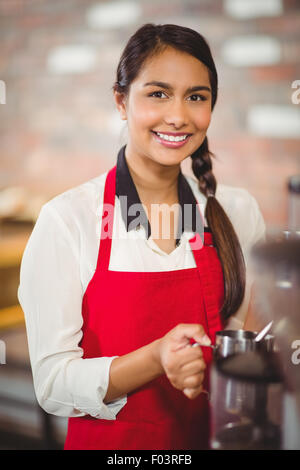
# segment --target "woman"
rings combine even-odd
[[[120,59],[113,91],[120,117],[128,122],[128,142],[118,153],[117,163],[110,171],[56,197],[43,206],[23,256],[18,296],[25,313],[34,384],[39,403],[49,413],[70,417],[65,449],[204,449],[208,447],[208,404],[207,395],[211,349],[204,346],[214,342],[216,331],[234,324],[241,327],[248,302],[244,256],[255,242],[264,237],[264,222],[255,199],[244,189],[216,185],[206,134],[217,97],[218,83],[217,74],[209,47],[201,34],[183,26],[144,24],[129,40]],[[161,219],[152,209],[158,205],[171,209],[167,227],[169,235],[165,236]],[[190,155],[195,179],[182,174],[180,164]],[[190,347],[195,341],[203,346]]]

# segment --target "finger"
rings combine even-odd
[[[183,381],[183,384],[184,388],[196,388],[201,387],[204,379],[204,373],[197,373],[199,374],[194,374],[196,375],[186,377]]]
[[[189,399],[193,399],[197,397],[198,395],[202,393],[203,389],[203,387],[201,386],[197,388],[185,388],[183,391],[183,392]]]
[[[197,360],[184,364],[181,368],[180,373],[184,375],[184,376],[193,375],[197,373],[204,372],[206,368],[206,364],[203,359],[199,358],[201,359],[195,359]]]
[[[201,348],[190,348],[186,347],[177,351],[176,352],[174,356],[174,361],[176,361],[177,367],[181,368],[188,364],[197,360],[203,360],[203,354]]]
[[[211,340],[206,334],[204,329],[202,325],[198,324],[180,324],[174,329],[172,337],[173,341],[177,342],[181,347],[187,344],[187,340],[193,339],[200,344],[207,345],[211,345]]]
[[[201,348],[202,347],[192,347],[189,345],[185,347],[180,349],[177,351],[175,351],[176,355],[179,359],[182,357],[190,358],[188,359],[191,360],[198,358],[202,358],[203,356],[203,352]]]

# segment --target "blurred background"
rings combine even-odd
[[[34,394],[23,315],[17,297],[20,264],[24,248],[43,204],[51,198],[108,170],[115,164],[118,150],[126,141],[126,129],[115,108],[112,91],[116,68],[122,51],[129,37],[145,22],[174,23],[193,28],[206,37],[211,47],[219,75],[219,95],[208,134],[211,150],[215,153],[214,170],[218,181],[224,184],[246,188],[257,200],[269,229],[286,227],[288,198],[287,182],[289,177],[300,173],[300,2],[296,0],[139,0],[125,1],[59,0],[0,0],[0,273],[0,340],[5,348],[5,363],[0,364],[0,449],[46,449],[62,448],[66,431],[67,419],[45,414],[37,404]],[[183,172],[191,172],[188,159],[183,165]]]

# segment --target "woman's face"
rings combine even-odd
[[[119,94],[115,93],[116,102],[122,119],[127,119],[128,125],[128,141],[126,149],[126,154],[134,158],[139,157],[148,158],[162,165],[178,165],[201,145],[205,137],[211,118],[211,89],[208,71],[204,64],[189,54],[168,47],[164,51],[145,62],[138,76],[131,84],[129,94],[124,100]],[[183,141],[177,142],[167,140],[169,134],[181,139],[185,137]],[[157,132],[164,135],[158,136]],[[161,82],[156,84],[150,82]]]

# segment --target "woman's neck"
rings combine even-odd
[[[146,204],[164,204],[162,203],[171,204],[178,202],[178,178],[180,171],[180,165],[170,167],[161,165],[149,159],[136,158],[131,154],[126,152],[126,161],[132,178],[142,202]]]

